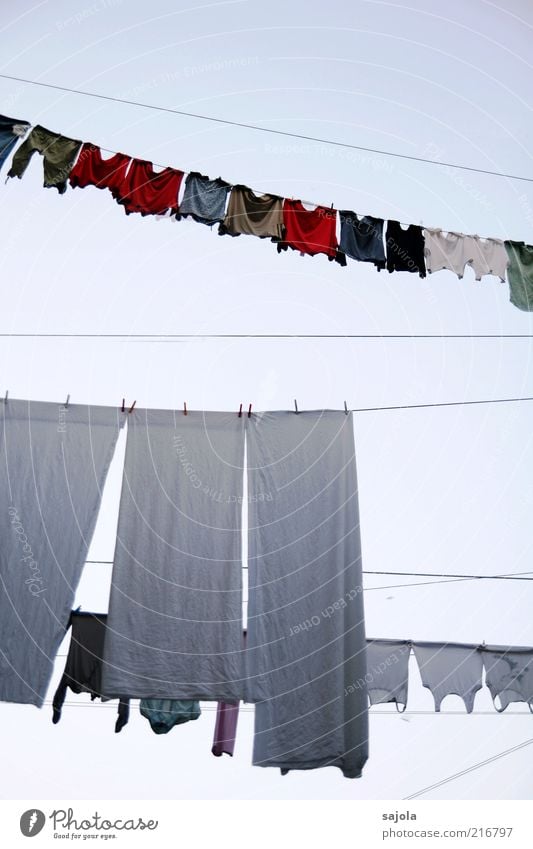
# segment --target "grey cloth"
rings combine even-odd
[[[186,179],[184,195],[179,208],[177,218],[191,216],[195,221],[209,225],[222,221],[225,214],[227,195],[232,187],[220,178],[213,180],[196,172],[190,172]]]
[[[188,415],[171,411],[135,409],[128,417],[128,434],[104,657],[103,692],[108,695],[127,693],[130,697],[147,698],[238,701],[243,688],[241,520],[244,452],[244,420],[235,413],[189,411]]]
[[[482,685],[482,660],[478,645],[448,643],[418,642],[413,644],[413,651],[417,661],[424,686],[432,691],[435,704],[435,711],[439,712],[441,703],[446,696],[451,694],[458,695],[463,701],[468,713],[472,713],[475,695]]]
[[[496,710],[503,712],[511,702],[526,702],[533,713],[533,648],[525,647],[484,646],[481,651],[486,677],[486,684],[490,691]],[[501,707],[497,707],[496,700],[499,697]]]
[[[352,415],[337,411],[283,412],[254,413],[247,423],[249,530],[249,597],[247,651],[247,701],[256,701],[253,764],[286,770],[336,766],[349,778],[359,777],[368,756],[368,705],[366,687],[350,686],[366,676],[366,663],[358,505]]]
[[[118,409],[24,401],[10,400],[0,404],[2,430],[0,434],[0,651],[0,700],[42,706],[53,669],[53,662],[68,625],[74,597],[94,529],[103,487],[120,428],[125,417]]]
[[[384,269],[386,265],[386,259],[383,238],[383,232],[384,220],[368,216],[359,218],[354,212],[347,210],[339,211],[341,226],[339,250],[355,260],[374,263],[378,270]]]
[[[367,641],[367,668],[366,681],[370,705],[394,702],[398,711],[400,703],[406,710],[407,701],[410,648],[409,641],[376,639]]]

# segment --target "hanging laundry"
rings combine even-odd
[[[44,187],[55,187],[61,195],[66,191],[68,178],[73,166],[82,143],[81,141],[71,139],[48,130],[38,124],[31,131],[28,137],[21,145],[14,154],[7,177],[22,177],[35,151],[43,155]]]
[[[128,433],[109,610],[103,678],[104,692],[112,697],[127,692],[131,697],[237,701],[243,696],[242,633],[241,515],[244,455],[244,420],[235,413],[188,411],[187,416],[168,410],[136,410],[128,415]]]
[[[281,238],[283,231],[283,222],[282,199],[276,195],[268,194],[257,195],[248,187],[241,185],[235,185],[231,191],[227,211],[223,221],[219,227],[219,234],[235,236],[242,234],[252,235],[262,238]]]
[[[30,125],[25,121],[0,115],[0,169],[11,152],[17,143],[26,133]]]
[[[336,210],[318,206],[312,210],[306,210],[300,200],[291,200],[285,199],[283,203],[283,220],[284,232],[283,239],[277,244],[278,252],[291,248],[303,254],[315,255],[321,253],[326,254],[330,260],[334,260],[345,267],[347,258],[338,250],[336,234]]]
[[[399,713],[405,711],[407,703],[410,645],[409,641],[391,640],[367,640],[367,673],[365,677],[370,705],[394,702]],[[399,709],[399,704],[403,705],[403,711]],[[358,686],[362,686],[362,682],[358,682]]]
[[[472,713],[475,695],[482,685],[482,659],[478,646],[465,644],[445,643],[413,643],[413,649],[419,668],[424,687],[430,689],[434,698],[436,712],[440,711],[441,702],[448,695],[458,695],[463,701],[468,713]]]
[[[508,259],[503,241],[496,239],[483,239],[476,235],[469,237],[473,245],[473,259],[468,263],[473,269],[475,273],[475,280],[479,282],[484,275],[493,275],[499,278],[502,283],[505,282]]]
[[[486,684],[490,691],[496,710],[502,713],[512,702],[524,702],[529,705],[529,709],[533,714],[533,648],[523,647],[483,646],[481,652],[486,675]],[[495,702],[498,697],[500,702],[500,708]]]
[[[112,195],[116,197],[124,181],[126,173],[131,157],[121,153],[116,153],[109,158],[103,159],[100,148],[91,143],[85,142],[82,147],[78,158],[69,176],[70,185],[74,188],[84,188],[88,186],[94,186],[101,189],[109,189]]]
[[[132,159],[125,177],[114,193],[118,203],[124,206],[125,214],[138,213],[144,216],[149,215],[163,215],[169,210],[173,213],[178,212],[178,197],[183,175],[182,171],[168,167],[160,172],[154,172],[152,162],[138,159]]]
[[[217,709],[215,728],[212,749],[212,754],[217,757],[221,756],[225,753],[232,757],[234,752],[239,712],[239,703],[231,704],[224,702],[219,702]]]
[[[104,645],[107,619],[106,614],[96,614],[76,611],[71,614],[72,635],[64,672],[53,699],[53,723],[57,724],[61,718],[62,708],[68,687],[75,694],[89,693],[92,701],[97,698],[107,702],[107,697],[102,695],[101,681]],[[119,702],[115,732],[119,733],[129,720],[129,700],[123,697]]]
[[[355,260],[374,263],[378,270],[385,269],[386,261],[383,239],[383,229],[384,223],[383,219],[366,216],[359,218],[353,211],[345,210],[339,212],[341,225],[340,246],[340,251]]]
[[[426,277],[426,270],[424,256],[424,238],[422,228],[412,224],[405,230],[398,221],[388,220],[386,234],[387,256],[387,268],[389,272],[398,271],[404,271],[418,273],[422,279]]]
[[[107,473],[125,416],[115,408],[10,400],[0,405],[0,625],[0,700],[41,706],[53,671],[53,662],[68,625],[75,593],[92,537]]]
[[[361,556],[352,413],[324,410],[295,413],[282,411],[258,413],[246,420],[249,506],[249,595],[247,649],[247,701],[259,701],[255,707],[254,765],[289,770],[337,766],[347,778],[359,777],[368,755],[368,700],[364,680],[367,669],[361,573]],[[362,687],[353,686],[362,679]]]
[[[220,222],[224,219],[227,195],[232,186],[220,178],[213,180],[196,172],[190,172],[186,178],[184,194],[176,218],[191,216],[197,222],[210,225]]]
[[[507,274],[509,282],[511,303],[518,308],[525,311],[533,311],[533,246],[520,242],[508,240],[504,243],[509,262]]]
[[[443,270],[449,270],[456,274],[459,279],[463,278],[465,266],[473,263],[476,247],[472,238],[459,233],[445,232],[440,229],[424,228],[425,256],[427,272],[431,274]]]
[[[140,704],[140,714],[148,720],[153,732],[157,734],[167,734],[174,726],[198,719],[201,714],[199,701],[191,700],[155,699],[141,699]]]

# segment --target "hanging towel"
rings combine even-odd
[[[108,696],[126,693],[132,697],[238,701],[242,695],[242,628],[241,517],[244,455],[244,419],[230,412],[179,412],[136,409],[128,415],[128,433],[104,658],[103,689]]]
[[[233,187],[231,192],[227,211],[223,221],[219,227],[219,234],[235,236],[242,234],[252,235],[262,238],[280,238],[282,234],[283,222],[282,201],[280,197],[270,194],[256,195],[249,187],[238,185]]]
[[[375,639],[367,641],[367,672],[365,679],[367,686],[370,705],[394,702],[399,712],[403,712],[407,705],[409,660],[410,654],[410,645],[409,641]],[[403,705],[403,711],[399,709],[399,704]],[[357,682],[357,686],[362,686],[362,682]]]
[[[6,116],[0,115],[0,169],[18,141],[24,136],[30,126],[27,121],[11,118]]]
[[[366,216],[359,218],[353,211],[345,210],[339,212],[341,224],[340,250],[354,260],[373,263],[378,270],[384,269],[386,265],[386,260],[383,239],[383,229],[384,223],[383,219]]]
[[[486,683],[490,691],[496,710],[502,712],[513,702],[526,702],[533,714],[533,648],[525,647],[483,646],[481,652],[486,675]],[[498,697],[500,701],[500,707],[495,703]]]
[[[139,707],[141,715],[146,718],[149,722],[153,732],[157,734],[167,734],[174,726],[198,719],[201,714],[200,706],[198,701],[190,700],[155,699],[141,699]]]
[[[100,148],[91,143],[85,142],[82,147],[78,158],[69,176],[70,185],[74,188],[84,188],[88,186],[94,186],[101,189],[109,189],[112,195],[116,197],[124,181],[126,173],[131,157],[119,152],[106,159],[102,157]]]
[[[175,214],[178,210],[178,197],[183,175],[182,171],[167,167],[160,172],[154,172],[152,162],[136,159],[132,159],[127,172],[122,182],[117,188],[114,194],[117,200],[124,208],[126,214],[139,213],[144,216],[149,215],[163,215],[169,210]]]
[[[478,645],[418,642],[413,644],[413,649],[419,668],[424,687],[430,689],[434,698],[436,712],[440,711],[441,703],[446,696],[453,694],[459,696],[463,701],[468,713],[472,713],[476,692],[482,687],[482,660]]]
[[[101,681],[104,645],[107,619],[107,615],[76,611],[72,612],[71,619],[72,630],[70,646],[64,672],[53,699],[53,723],[57,724],[61,718],[62,708],[68,688],[76,694],[89,693],[92,700],[98,698],[104,701],[108,700],[102,694]],[[129,720],[129,700],[124,698],[119,700],[118,715],[114,731],[119,733]]]
[[[507,273],[510,290],[510,300],[513,305],[524,311],[533,311],[533,246],[518,241],[505,241],[505,247],[509,262]]]
[[[297,414],[283,411],[253,414],[247,421],[249,528],[249,598],[247,652],[247,701],[256,701],[253,764],[286,770],[338,766],[346,777],[359,777],[368,755],[368,705],[366,687],[350,686],[366,677],[366,662],[358,504],[352,414],[335,411],[308,411]]]
[[[412,224],[404,230],[398,221],[390,220],[387,226],[386,236],[387,254],[387,268],[389,272],[398,271],[405,271],[419,274],[421,278],[426,278],[426,271],[424,253],[425,246],[422,228]]]
[[[0,404],[2,423],[0,440],[0,700],[42,705],[53,669],[53,662],[68,624],[75,593],[90,543],[97,516],[104,484],[124,415],[114,408],[10,400]]]
[[[191,216],[195,221],[208,225],[212,225],[223,220],[225,211],[227,196],[231,186],[220,178],[212,180],[196,172],[190,172],[186,178],[184,194],[176,218]]]
[[[31,159],[36,151],[43,155],[44,187],[55,187],[61,195],[66,191],[68,178],[81,146],[81,141],[67,138],[38,125],[33,128],[28,137],[21,145],[14,154],[8,176],[22,178]]]
[[[283,239],[278,244],[278,251],[285,250],[289,247],[303,254],[315,255],[321,253],[326,254],[330,260],[334,260],[346,266],[346,259],[343,253],[339,253],[336,235],[336,210],[318,206],[312,210],[306,210],[300,200],[291,200],[285,199],[283,203],[283,218],[284,232]]]
[[[212,749],[212,754],[217,757],[221,757],[225,753],[232,757],[234,752],[239,712],[239,703],[231,704],[224,702],[219,702],[217,709],[215,728]]]

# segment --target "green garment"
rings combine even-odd
[[[509,261],[507,273],[510,289],[510,302],[518,308],[525,311],[533,311],[533,246],[523,242],[505,241],[505,246]]]
[[[149,720],[152,730],[157,734],[163,734],[167,733],[176,725],[198,719],[201,714],[200,706],[198,701],[190,700],[160,699],[154,699],[146,698],[140,700],[140,711],[143,716]]]
[[[56,187],[61,195],[67,189],[67,180],[81,146],[81,141],[71,139],[48,130],[38,124],[32,130],[28,137],[17,150],[13,157],[8,177],[22,177],[32,157],[37,150],[43,157],[44,181],[44,187]]]

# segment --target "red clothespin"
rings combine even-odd
[[[238,413],[238,417],[242,417],[242,406],[243,406],[241,402],[239,411]]]
[[[128,412],[131,413],[133,410],[136,404],[136,400],[134,400]]]
[[[183,407],[183,413],[186,417],[187,413],[187,407],[186,402],[184,402]]]
[[[122,401],[121,411],[124,412],[125,412],[125,398],[123,398]]]
[[[248,418],[252,417],[251,416],[252,404],[250,404],[249,407],[248,414]]]

